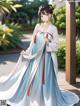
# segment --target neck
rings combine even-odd
[[[43,22],[43,24],[48,25],[46,24],[51,24],[50,20],[49,22]]]

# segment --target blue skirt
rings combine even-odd
[[[25,74],[24,74],[19,87],[16,93],[13,98],[12,98],[8,101],[6,102],[12,106],[72,106],[76,103],[78,102],[78,98],[76,94],[72,93],[73,92],[63,90],[63,91],[60,90],[58,85],[56,76],[54,70],[54,66],[53,61],[51,56],[51,52],[46,52],[44,48],[44,51],[40,61],[39,66],[36,73],[34,78],[29,88],[28,87],[28,91],[26,91],[26,85],[28,78],[29,75],[33,65],[34,59],[30,60],[29,66],[26,71]],[[34,53],[34,51],[31,52]],[[22,96],[25,95],[24,97]]]

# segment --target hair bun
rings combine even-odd
[[[54,8],[50,3],[49,7],[53,12]]]
[[[44,11],[48,14],[52,14],[54,9],[52,5],[50,4],[46,5],[42,5],[40,6],[38,11],[38,15],[41,16],[41,13],[44,13]]]

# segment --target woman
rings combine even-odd
[[[39,8],[38,14],[40,17],[42,22],[41,23],[36,25],[34,30],[33,35],[29,48],[25,51],[21,52],[21,54],[15,68],[5,80],[0,80],[0,99],[5,100],[6,98],[8,104],[12,106],[72,106],[77,103],[79,102],[79,98],[76,94],[69,91],[60,90],[57,81],[57,69],[58,71],[57,63],[56,52],[58,48],[59,40],[57,29],[51,22],[52,12],[53,10],[51,5],[47,5]]]

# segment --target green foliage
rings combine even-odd
[[[80,6],[76,6],[76,10],[75,14],[76,18],[76,25],[77,29],[76,27],[77,31],[77,34],[80,38]]]
[[[4,24],[3,26],[1,23],[0,28],[0,50],[7,50],[7,49],[12,47],[15,48],[15,47],[20,45],[21,43],[20,36],[21,38],[22,34],[19,29],[20,29],[20,26],[16,24],[12,24],[14,23],[6,25]]]
[[[66,20],[65,7],[60,7],[59,9],[55,9],[53,12],[53,17],[54,23],[58,28],[59,29],[64,29],[65,31],[66,24]]]
[[[35,0],[31,1],[27,0],[21,0],[20,3],[21,4],[23,5],[22,8],[19,8],[16,13],[11,12],[13,13],[10,15],[10,20],[16,22],[17,19],[17,23],[18,22],[22,24],[25,23],[23,24],[28,24],[28,21],[30,25],[32,25],[35,18],[37,21],[38,15],[38,9],[40,5],[44,4],[48,4],[48,0]]]
[[[11,10],[12,12],[12,10],[16,12],[16,8],[22,7],[22,5],[18,4],[14,4],[14,1],[16,0],[1,0],[0,3],[0,13],[4,14],[5,12],[10,13]]]
[[[78,42],[77,40],[76,51],[76,63],[78,72],[80,73],[80,39]]]
[[[64,35],[65,34],[66,26],[66,8],[67,7],[63,6],[59,8],[56,8],[57,5],[53,4],[54,9],[55,8],[53,12],[53,23],[57,26],[58,30],[60,30],[64,31]],[[79,32],[80,34],[80,6],[76,6],[75,10],[76,22],[77,30],[77,34],[79,34],[80,36]],[[60,32],[61,34],[61,31]]]
[[[65,52],[66,48],[66,44],[64,39],[61,39],[59,47],[57,53],[58,60],[58,64],[59,68],[65,68],[66,54]],[[79,39],[76,43],[76,61],[77,73],[80,74],[80,41]]]
[[[4,24],[0,24],[0,50],[6,50],[11,47],[15,47],[19,45],[21,43],[20,36],[22,35],[19,30],[19,25],[15,24],[6,24],[8,25]],[[5,16],[4,14],[12,12],[12,10],[16,12],[17,10],[17,8],[22,7],[22,5],[14,2],[17,0],[1,0],[0,3],[0,14],[2,17]]]
[[[65,40],[63,39],[61,39],[57,53],[58,61],[59,64],[57,65],[61,68],[64,68],[65,66]]]

